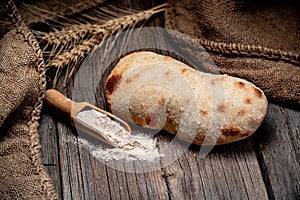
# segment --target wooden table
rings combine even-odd
[[[228,145],[215,147],[205,158],[199,158],[198,149],[194,147],[189,149],[173,163],[157,170],[144,173],[131,173],[114,170],[94,158],[86,151],[76,145],[75,130],[65,123],[52,116],[49,111],[44,110],[41,117],[40,134],[42,146],[42,159],[62,199],[135,199],[300,199],[300,112],[295,110],[283,107],[270,103],[268,107],[268,113],[263,123],[256,133],[248,139]],[[145,8],[152,6],[150,1],[146,4],[136,2],[134,6]],[[159,136],[158,145],[168,142],[171,138]],[[72,96],[72,86],[68,86],[64,91],[67,95]],[[163,24],[162,18],[157,18],[152,24]],[[162,164],[168,161],[168,155],[160,160]],[[183,147],[179,144],[173,147],[174,151]],[[88,99],[95,100],[96,96],[89,96]]]

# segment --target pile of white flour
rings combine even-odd
[[[80,137],[78,138],[79,146],[84,148],[88,150],[95,158],[107,161],[116,160],[134,160],[153,161],[158,158],[162,156],[158,151],[158,149],[156,146],[156,139],[148,135],[141,133],[130,134],[125,128],[115,121],[111,120],[108,116],[93,109],[80,112],[76,117],[78,119],[88,124],[103,133],[109,138],[111,142],[115,144],[117,148],[108,148],[101,145],[97,145],[93,144],[86,140]]]

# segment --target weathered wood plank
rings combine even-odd
[[[109,183],[109,181],[107,178],[107,170],[105,165],[101,162],[92,157],[87,150],[83,149],[79,149],[78,155],[79,154],[81,158],[79,165],[80,163],[81,169],[81,175],[83,182],[83,186],[81,189],[84,193],[84,199],[110,199],[111,197],[111,191]]]
[[[233,144],[217,147],[205,157],[201,158],[198,153],[198,150],[192,149],[187,150],[179,159],[172,164],[166,167],[165,171],[170,191],[170,195],[172,199],[268,199],[267,193],[260,170],[254,149],[250,139],[249,141],[244,141]],[[179,143],[172,148],[174,153],[175,151],[183,147]],[[162,162],[169,162],[170,157],[162,158]]]
[[[54,185],[59,193],[60,195],[62,188],[61,189],[60,177],[60,168],[58,154],[57,136],[57,132],[56,125],[51,116],[47,114],[46,114],[43,109],[43,113],[41,116],[39,129],[41,146],[42,159],[42,163],[43,163]]]
[[[269,194],[271,198],[280,199],[300,199],[300,124],[300,112],[288,108],[284,108],[273,104],[269,104],[269,110],[266,119],[261,128],[260,134],[257,134],[257,139],[259,142],[259,149],[261,152],[261,163],[265,176],[266,176],[265,181],[269,189]]]
[[[68,125],[58,122],[57,124],[59,136],[59,147],[60,151],[59,151],[61,175],[62,187],[62,195],[63,199],[84,199],[84,195],[82,177],[82,170],[80,164],[80,156],[78,153],[79,150],[77,145],[73,143],[75,143],[76,139],[74,136],[74,134]]]
[[[56,126],[55,123],[50,115],[43,112],[44,114],[41,115],[40,126],[39,125],[40,138],[42,150],[42,160],[43,164],[48,165],[57,165],[58,163],[57,157],[58,153],[57,140]]]

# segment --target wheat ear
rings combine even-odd
[[[138,24],[147,20],[155,14],[163,11],[166,4],[164,4],[148,10],[137,13],[133,15],[129,15],[111,20],[108,21],[101,25],[89,24],[74,26],[75,28],[73,30],[62,30],[65,34],[69,31],[76,34],[69,35],[69,37],[65,37],[62,33],[63,38],[65,41],[57,43],[53,42],[56,46],[69,44],[74,42],[74,40],[82,40],[79,45],[74,46],[73,48],[60,54],[58,54],[51,60],[47,63],[47,67],[56,67],[57,71],[53,84],[55,85],[60,74],[64,66],[68,66],[64,83],[71,77],[77,65],[84,57],[86,55],[96,48],[101,42],[110,37],[114,34],[121,32],[126,29],[131,29],[129,28],[134,27]],[[54,37],[53,35],[44,38],[49,38],[46,40],[55,41],[59,41],[59,37]],[[81,39],[89,34],[92,37],[88,39]],[[86,30],[82,31],[79,27]],[[69,64],[72,63],[72,66]]]
[[[67,28],[49,33],[42,37],[42,40],[46,41],[48,44],[52,44],[58,46],[67,44],[71,42],[75,42],[89,35],[95,35],[100,34],[108,30],[112,30],[116,28],[116,24],[118,25],[117,29],[127,29],[130,25],[147,20],[148,19],[155,14],[163,11],[166,4],[161,5],[157,6],[145,11],[139,12],[135,14],[125,16],[118,18],[110,20],[100,25],[98,24],[86,24],[74,25],[68,28]]]
[[[92,39],[86,39],[80,44],[75,46],[69,51],[64,52],[54,57],[47,65],[50,66],[62,67],[62,66],[66,65],[72,61],[76,61],[79,54],[81,56],[84,49],[85,53],[89,53],[93,48],[90,48],[91,46],[94,47],[101,42],[103,38],[107,38],[111,36],[115,33],[119,32],[128,28],[134,26],[139,23],[145,21],[155,14],[164,10],[161,9],[162,5],[157,7],[156,7],[149,10],[138,13],[134,15],[130,15],[107,21],[107,22],[101,25],[91,25],[93,24],[79,25],[83,30],[78,29],[78,26],[72,26],[76,28],[73,30],[61,30],[65,33],[60,35],[63,37],[57,37],[53,34],[49,34],[49,37],[46,37],[49,43],[51,42],[55,43],[55,46],[59,46],[63,43],[65,45],[69,43],[74,43],[74,40],[79,40],[85,37],[87,33],[91,33]],[[88,48],[90,51],[86,51]],[[160,9],[156,9],[159,7]]]

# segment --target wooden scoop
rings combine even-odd
[[[56,90],[52,89],[50,89],[46,91],[45,96],[45,102],[50,106],[55,109],[58,113],[59,114],[65,117],[70,120],[71,124],[77,129],[107,144],[112,147],[117,147],[103,134],[105,134],[89,125],[89,124],[77,118],[77,116],[81,111],[90,110],[92,109],[106,115],[112,119],[117,122],[122,126],[131,134],[131,130],[128,124],[124,121],[112,114],[108,112],[90,104],[86,102],[77,103],[66,97],[61,93]]]

